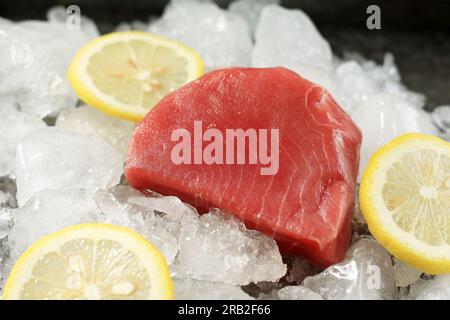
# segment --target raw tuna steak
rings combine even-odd
[[[125,171],[128,182],[134,187],[141,190],[149,189],[164,194],[175,195],[202,211],[212,207],[218,207],[233,214],[245,222],[248,227],[258,230],[276,239],[282,250],[302,255],[321,266],[327,266],[343,259],[350,240],[350,223],[354,200],[355,183],[358,167],[361,135],[359,130],[348,116],[335,102],[327,91],[284,68],[232,68],[212,72],[168,95],[147,115],[135,132],[129,150]],[[248,134],[245,153],[239,150],[237,142],[227,151],[226,129],[239,129],[257,134],[257,151]],[[206,154],[213,141],[223,145],[223,155],[216,149],[208,155],[215,157],[215,162],[201,157]],[[182,141],[191,143],[191,149],[177,149]],[[174,151],[186,161],[182,162],[173,158]],[[180,128],[191,137],[176,135]],[[215,130],[212,138],[205,133],[211,128]],[[272,163],[268,165],[267,156],[272,156]],[[256,153],[267,149],[267,154]],[[223,139],[217,136],[218,132],[223,135]],[[258,154],[256,164],[254,156]]]

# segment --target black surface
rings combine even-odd
[[[330,42],[334,52],[339,55],[347,51],[359,52],[367,58],[381,62],[384,52],[393,52],[404,82],[410,89],[427,94],[427,110],[441,104],[450,104],[450,0],[435,0],[431,1],[413,0],[372,1],[360,0],[283,0],[283,6],[302,9],[309,15],[322,33]],[[74,3],[81,7],[82,13],[94,19],[102,32],[109,32],[120,22],[138,19],[146,21],[150,15],[160,15],[167,1],[163,0],[150,1],[146,0],[62,0],[56,1],[44,0],[14,1],[0,0],[0,16],[15,20],[30,19],[44,19],[46,10],[56,4],[69,5]],[[366,25],[366,7],[371,4],[378,4],[381,9],[381,30],[367,30]],[[216,0],[223,8],[232,1],[224,0]]]

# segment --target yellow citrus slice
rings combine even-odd
[[[33,244],[17,261],[11,272],[4,289],[3,298],[16,300],[21,299],[32,300],[39,299],[100,299],[104,300],[117,299],[173,299],[173,288],[166,262],[162,254],[144,238],[130,229],[106,224],[81,224],[66,228],[44,237]]]
[[[400,260],[426,273],[435,274],[450,273],[450,143],[436,137],[422,134],[406,134],[395,139],[380,149],[373,155],[363,176],[359,193],[361,210],[373,235],[387,250]]]
[[[204,64],[198,53],[192,49],[178,42],[147,32],[130,31],[110,33],[93,40],[79,50],[74,57],[68,71],[68,78],[71,85],[81,100],[87,104],[113,116],[132,121],[139,122],[157,102],[167,94],[202,75],[204,71]]]

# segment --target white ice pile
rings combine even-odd
[[[58,117],[55,126],[72,132],[85,135],[89,135],[93,134],[98,135],[112,145],[119,153],[125,157],[127,150],[129,141],[131,138],[135,125],[134,123],[115,118],[88,106],[81,106],[76,108],[62,111]]]
[[[18,141],[28,134],[38,129],[45,127],[46,125],[41,119],[35,116],[9,108],[5,105],[0,105],[0,177],[10,175],[14,176],[16,148]]]
[[[373,61],[367,60],[356,54],[347,54],[346,59],[342,61],[336,61],[334,73],[330,76],[333,80],[333,85],[330,89],[337,100],[345,110],[351,111],[365,103],[371,97],[379,93],[388,93],[398,96],[406,101],[410,105],[421,109],[425,103],[425,97],[421,94],[410,91],[401,83],[401,77],[395,64],[393,54],[387,53],[384,57],[383,65],[378,65]]]
[[[0,96],[10,96],[21,110],[42,118],[50,115],[54,116],[61,110],[75,106],[77,98],[66,80],[67,68],[74,53],[94,35],[86,34],[83,30],[69,29],[65,22],[55,21],[55,12],[50,11],[51,22],[35,21],[11,22],[4,19],[0,20]],[[93,25],[89,29],[92,34]]]
[[[23,204],[37,192],[45,189],[56,190],[61,190],[75,188],[82,188],[92,193],[98,189],[111,187],[117,185],[123,172],[123,157],[110,145],[102,139],[96,136],[88,136],[71,133],[55,127],[48,127],[37,130],[23,138],[17,146],[16,159],[16,170],[17,198],[19,205]]]
[[[390,255],[380,246],[376,240],[368,238],[362,238],[352,245],[345,260],[338,264],[331,266],[318,275],[306,278],[303,283],[304,286],[317,293],[324,299],[331,300],[353,300],[351,299],[364,300],[395,299],[397,295],[397,289],[395,283],[392,263]]]
[[[214,3],[210,2],[192,1],[172,1],[166,8],[162,17],[149,25],[149,31],[169,37],[180,41],[196,49],[201,55],[204,60],[208,70],[224,67],[235,66],[249,66],[249,55],[252,45],[250,33],[248,26],[244,19],[240,16],[220,8]]]
[[[360,162],[360,177],[365,169],[370,158],[378,149],[393,139],[405,133],[423,133],[437,135],[438,131],[431,121],[430,116],[424,111],[411,105],[410,103],[396,95],[386,93],[374,94],[351,113],[352,118],[362,131],[363,139],[361,147]]]

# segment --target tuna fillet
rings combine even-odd
[[[128,182],[134,187],[141,190],[149,189],[166,195],[175,195],[203,211],[213,207],[220,208],[238,217],[250,228],[258,230],[275,239],[282,251],[297,253],[324,267],[342,260],[349,244],[351,216],[354,204],[355,184],[358,168],[361,133],[350,118],[337,104],[326,90],[302,78],[292,71],[282,68],[232,68],[212,72],[166,96],[145,118],[136,130],[130,145],[125,172]],[[217,161],[213,163],[175,163],[171,156],[179,140],[173,140],[173,132],[182,127],[195,141],[195,122],[204,131],[213,127],[225,135],[227,129],[259,130],[265,129],[270,133],[277,128],[279,142],[278,167],[275,174],[262,174],[261,168],[267,168],[267,162],[250,163],[250,137],[246,140],[249,147],[241,157],[248,161],[233,164]],[[192,141],[192,149],[181,153],[191,159],[197,147]],[[266,146],[272,156],[274,142],[268,138]],[[203,149],[215,139],[200,142]],[[238,143],[234,144],[235,160],[238,156]],[[224,137],[223,142],[225,151],[227,142]]]

